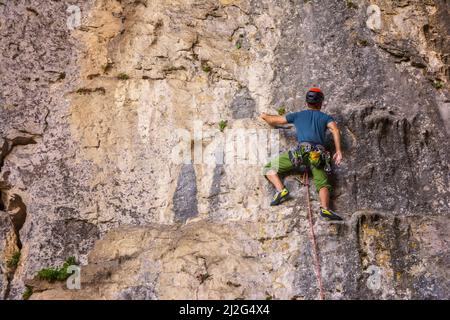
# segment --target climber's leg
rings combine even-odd
[[[271,170],[266,173],[266,178],[273,184],[277,191],[281,191],[284,187],[283,183],[280,178],[277,172],[273,170]]]
[[[277,191],[281,191],[284,187],[279,175],[285,175],[289,173],[294,167],[289,158],[288,152],[286,152],[281,154],[263,167],[263,172],[264,176],[274,185]]]
[[[272,200],[271,203],[272,206],[277,205],[284,201],[288,198],[289,192],[281,180],[279,175],[284,175],[290,172],[294,168],[290,160],[287,152],[285,152],[264,166],[263,171],[264,176],[273,184],[277,191]]]
[[[329,210],[330,194],[332,190],[331,184],[329,182],[327,174],[323,168],[319,169],[319,168],[314,167],[311,169],[312,173],[313,179],[316,189],[319,194],[321,206],[320,211],[320,215],[324,218],[328,220],[342,220],[342,218],[330,209]]]
[[[326,187],[322,187],[319,191],[320,203],[322,208],[329,209],[329,205],[330,195],[329,189]]]
[[[331,185],[329,182],[328,177],[324,169],[320,169],[313,166],[311,170],[313,179],[316,189],[319,194],[321,207],[329,210],[329,206],[330,192],[332,189]]]
[[[323,195],[327,195],[329,199],[329,195],[332,190],[332,186],[329,182],[328,177],[324,169],[322,168],[317,168],[312,166],[311,172],[312,176],[317,192],[320,194],[321,189],[326,188],[328,192],[324,193],[327,191],[322,191]],[[320,202],[323,206],[325,203]]]

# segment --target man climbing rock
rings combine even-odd
[[[332,117],[320,111],[324,100],[324,95],[319,88],[310,88],[306,95],[306,102],[307,110],[299,112],[290,113],[285,116],[271,115],[264,113],[260,117],[272,126],[290,123],[294,124],[297,133],[298,145],[295,149],[281,154],[264,167],[264,175],[275,187],[277,191],[271,202],[272,206],[278,205],[287,199],[289,195],[289,191],[284,185],[279,175],[284,176],[293,171],[304,171],[310,169],[316,189],[319,194],[321,207],[320,210],[320,215],[327,220],[343,220],[338,215],[329,208],[330,194],[332,190],[327,174],[331,174],[331,156],[324,146],[325,135],[327,128],[331,131],[336,149],[333,159],[336,165],[340,165],[342,158],[340,133],[337,125]]]

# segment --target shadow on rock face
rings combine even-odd
[[[231,105],[232,115],[234,119],[254,118],[256,112],[256,104],[254,100],[250,95],[248,88],[243,88],[236,94],[233,101]]]
[[[175,220],[179,222],[185,222],[189,218],[194,217],[198,214],[197,201],[197,191],[196,176],[194,166],[191,164],[184,164],[181,169],[178,179],[177,183],[177,187],[173,197],[173,208],[175,215]]]

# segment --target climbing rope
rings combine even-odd
[[[310,199],[309,184],[309,177],[307,169],[304,174],[302,183],[306,186],[307,192],[308,214],[308,218],[310,229],[310,240],[313,247],[313,252],[315,268],[316,277],[318,285],[319,291],[320,300],[324,300],[324,293],[322,280],[321,273],[321,268],[318,253],[318,249],[315,237],[312,214]]]

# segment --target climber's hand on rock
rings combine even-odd
[[[341,164],[342,160],[342,152],[340,151],[338,151],[334,154],[333,159],[333,160],[338,167]]]
[[[267,113],[263,113],[265,112],[261,113],[260,117],[259,118],[264,121],[266,121]]]

